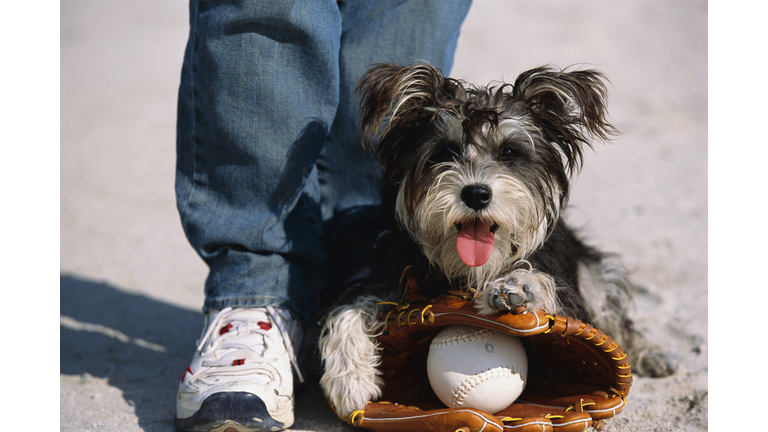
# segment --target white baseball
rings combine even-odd
[[[494,414],[507,407],[517,399],[525,387],[528,369],[527,356],[520,340],[513,336],[492,330],[464,325],[454,325],[444,328],[431,342],[427,363],[427,370],[430,383],[435,393],[446,406],[453,408],[475,408]]]

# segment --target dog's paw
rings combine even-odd
[[[488,296],[488,306],[495,311],[511,310],[526,303],[531,304],[534,299],[534,295],[529,285],[525,283],[521,283],[514,278],[510,278],[502,281],[497,281],[492,284],[492,290]],[[538,290],[534,285],[534,290]]]
[[[507,275],[485,285],[476,299],[476,307],[481,315],[491,314],[501,311],[509,311],[521,307],[531,311],[542,309],[553,314],[557,308],[557,303],[554,281],[549,275],[529,269],[518,268]]]

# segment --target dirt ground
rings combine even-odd
[[[60,430],[172,431],[176,388],[200,330],[205,266],[188,245],[180,227],[173,194],[175,106],[183,50],[186,41],[188,10],[184,0],[135,0],[128,2],[65,0],[61,2],[61,91]],[[523,2],[476,0],[462,30],[452,76],[484,85],[493,80],[513,80],[520,71],[543,64],[563,66],[579,64],[602,70],[610,80],[609,112],[623,135],[612,145],[601,145],[587,155],[584,169],[574,185],[568,218],[599,247],[621,254],[642,289],[634,314],[641,329],[676,353],[681,363],[677,375],[661,379],[636,378],[625,411],[608,422],[616,431],[700,431],[708,429],[708,116],[708,7],[706,1],[549,1]],[[297,402],[295,431],[339,431],[354,430],[333,416],[316,384],[303,390]]]

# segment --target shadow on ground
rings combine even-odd
[[[68,375],[89,375],[107,379],[109,384],[120,389],[129,405],[133,406],[141,428],[153,429],[163,423],[170,426],[175,408],[174,401],[179,378],[184,370],[195,347],[195,340],[199,334],[203,317],[201,313],[187,310],[142,296],[124,292],[113,286],[69,275],[61,275],[60,280],[60,312],[61,316],[60,337],[60,373]]]

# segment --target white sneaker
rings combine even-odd
[[[292,363],[300,380],[303,380],[297,366],[292,344],[298,347],[303,336],[302,328],[286,309],[266,308],[227,308],[206,315],[206,324],[191,363],[184,373],[178,391],[175,425],[178,430],[185,431],[249,432],[256,431],[278,431],[289,427],[294,423],[293,406],[293,379],[291,368]]]

